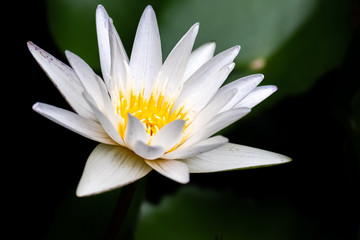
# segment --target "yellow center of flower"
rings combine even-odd
[[[115,104],[115,109],[117,113],[125,121],[120,124],[120,128],[119,133],[124,140],[125,131],[127,124],[127,114],[129,113],[133,115],[139,119],[145,126],[147,132],[150,136],[154,136],[162,127],[171,122],[177,119],[188,120],[187,112],[180,106],[173,110],[175,101],[171,99],[165,98],[164,94],[155,92],[153,92],[149,98],[145,98],[143,93],[135,94],[137,93],[132,92],[129,94],[125,94],[120,92],[118,100]]]

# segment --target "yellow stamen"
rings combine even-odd
[[[124,120],[120,125],[119,132],[120,136],[124,139],[125,131],[127,124],[127,114],[129,113],[133,115],[139,119],[145,126],[147,132],[151,137],[155,135],[162,127],[171,122],[177,119],[181,119],[186,121],[188,124],[188,114],[182,105],[173,110],[175,101],[172,99],[167,97],[162,93],[155,91],[146,99],[143,92],[137,93],[133,91],[126,93],[120,91],[119,96],[113,103],[117,114]],[[186,123],[185,129],[187,125]]]

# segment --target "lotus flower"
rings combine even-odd
[[[239,52],[240,46],[232,47],[214,56],[215,43],[206,43],[192,51],[193,46],[199,27],[198,23],[194,24],[179,41],[163,63],[159,32],[155,14],[151,6],[146,7],[138,25],[130,59],[128,57],[111,19],[108,15],[103,6],[99,5],[96,11],[96,23],[102,78],[95,73],[80,57],[66,50],[66,55],[71,68],[31,42],[27,43],[31,53],[65,98],[74,111],[70,111],[43,103],[34,104],[33,109],[47,118],[85,137],[101,143],[93,151],[89,157],[76,192],[78,196],[93,195],[129,184],[145,176],[152,170],[180,183],[189,183],[189,173],[213,172],[272,165],[288,162],[289,158],[279,154],[230,143],[224,136],[213,136],[215,133],[248,114],[253,107],[277,90],[275,86],[256,86],[263,80],[263,75],[259,74],[244,77],[222,86],[235,65],[233,61]]]

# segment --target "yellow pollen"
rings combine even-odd
[[[129,113],[133,115],[139,119],[144,125],[148,134],[153,137],[162,127],[171,122],[177,119],[181,119],[188,122],[187,112],[181,106],[174,110],[174,100],[165,98],[164,94],[155,91],[151,94],[149,98],[145,98],[143,93],[136,94],[132,90],[131,93],[125,94],[121,91],[120,91],[118,99],[114,102],[114,106],[117,114],[124,120],[120,125],[119,132],[120,136],[124,139],[125,131],[127,124],[127,114]],[[185,123],[185,128],[187,125]]]

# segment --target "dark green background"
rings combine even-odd
[[[11,234],[9,239],[100,239],[111,215],[119,190],[94,197],[79,199],[75,198],[75,189],[88,156],[96,144],[54,124],[31,110],[32,104],[39,101],[66,108],[68,106],[27,50],[26,42],[30,40],[65,62],[64,50],[69,49],[87,61],[95,70],[99,71],[95,30],[95,8],[101,1],[112,17],[129,55],[139,18],[146,5],[152,4],[157,14],[163,47],[164,58],[182,35],[195,22],[200,21],[200,31],[195,45],[216,40],[218,52],[239,43],[243,47],[236,59],[236,68],[230,76],[230,80],[255,72],[265,73],[264,84],[276,84],[279,90],[247,116],[222,132],[233,142],[285,154],[294,160],[289,164],[268,168],[209,174],[192,174],[190,183],[185,187],[153,172],[142,183],[136,199],[145,199],[135,233],[138,239],[327,239],[357,239],[359,235],[360,116],[359,42],[360,6],[358,1],[348,0],[289,1],[279,0],[208,1],[202,0],[170,1],[73,0],[11,2],[3,7],[3,47],[5,63],[3,67],[3,128],[5,144],[3,148],[3,184],[6,190],[5,219]],[[265,59],[266,65],[261,69],[253,69],[250,64],[257,59]],[[127,222],[131,227],[135,217]]]

